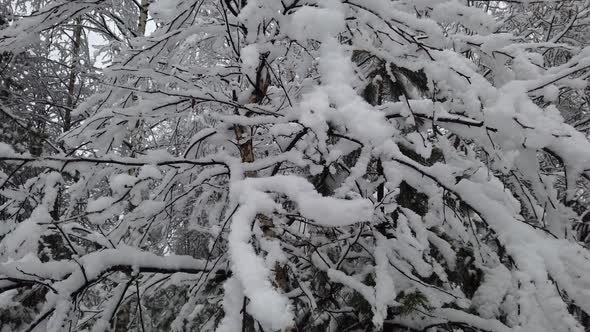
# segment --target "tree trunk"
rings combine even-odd
[[[66,132],[71,129],[71,110],[74,108],[76,100],[75,95],[76,81],[76,77],[79,71],[79,62],[81,45],[82,29],[82,21],[81,17],[75,18],[75,26],[73,31],[72,46],[72,54],[69,77],[68,86],[67,109],[66,107],[63,122],[63,131]]]
[[[240,151],[241,161],[244,163],[251,163],[255,161],[255,154],[252,135],[255,128],[237,125],[233,128],[236,136],[236,141]],[[270,73],[265,69],[267,54],[260,55],[260,62],[258,66],[254,90],[249,99],[249,103],[255,103],[260,104],[265,98],[271,80]],[[286,293],[288,284],[288,266],[277,263],[275,266],[275,274],[274,285]],[[256,218],[263,232],[265,237],[275,237],[274,224],[271,218],[265,215],[259,214]],[[255,331],[255,322],[246,312],[247,299],[244,299],[242,331]],[[257,177],[257,171],[245,171],[244,177]],[[294,326],[283,331],[298,331]],[[237,101],[237,97],[234,92],[234,101]]]
[[[139,19],[138,24],[138,28],[137,28],[139,37],[140,36],[144,36],[146,31],[147,20],[148,16],[148,7],[149,3],[147,2],[150,0],[141,0],[140,11]]]

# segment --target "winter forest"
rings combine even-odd
[[[189,332],[339,332],[589,332],[590,323],[590,0],[0,0],[0,332]]]

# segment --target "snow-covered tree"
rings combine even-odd
[[[590,48],[586,47],[589,1],[339,0],[187,0],[133,1],[132,15],[121,19],[112,0],[46,1],[38,12],[15,21],[0,31],[0,51],[17,53],[35,43],[33,37],[81,15],[112,42],[107,48],[111,59],[93,93],[72,111],[72,126],[59,138],[60,150],[34,155],[0,143],[2,212],[0,252],[0,319],[23,331],[585,331],[590,325],[590,253],[584,227],[590,166],[590,143],[580,122],[587,117],[587,86],[590,69]],[[60,255],[49,249],[43,239],[51,234],[62,240]],[[15,173],[26,170],[40,173],[21,184],[10,182]],[[156,30],[145,37],[147,21],[154,19]]]

